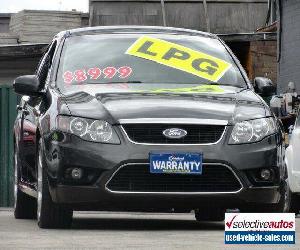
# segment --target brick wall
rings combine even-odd
[[[266,77],[271,79],[276,86],[277,82],[277,41],[252,41],[250,44],[250,56],[252,70],[250,70],[249,77],[252,81],[254,77],[260,77],[258,76]]]

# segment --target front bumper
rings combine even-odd
[[[245,188],[238,193],[232,194],[183,194],[153,194],[149,193],[145,194],[137,193],[113,193],[109,192],[100,186],[87,186],[83,187],[77,186],[58,185],[54,188],[51,188],[52,197],[55,202],[70,206],[74,209],[95,210],[126,211],[135,210],[145,211],[173,209],[177,210],[191,210],[213,204],[214,206],[222,208],[237,208],[246,207],[249,205],[257,205],[277,203],[280,198],[279,187],[274,186],[274,187]]]
[[[264,204],[277,203],[280,198],[279,186],[281,181],[282,163],[280,152],[281,148],[276,135],[271,136],[258,143],[239,145],[228,145],[228,132],[217,144],[209,145],[141,145],[128,141],[126,137],[120,130],[116,129],[121,141],[121,145],[102,144],[85,141],[73,135],[64,134],[59,141],[53,140],[51,135],[44,137],[44,145],[51,196],[56,203],[68,204],[74,208],[82,209],[125,210],[143,210],[175,208],[182,209],[195,209],[210,203],[226,208],[234,208],[250,204]],[[197,152],[203,153],[203,163],[212,163],[223,164],[230,167],[240,182],[242,187],[238,192],[181,193],[123,192],[113,192],[106,187],[107,182],[120,166],[129,163],[138,163],[147,164],[150,151]],[[65,170],[69,167],[79,167],[95,173],[96,177],[89,184],[81,185],[74,185],[74,183],[66,183],[64,179]],[[248,176],[246,172],[272,166],[276,170],[278,177],[271,186],[255,185]]]

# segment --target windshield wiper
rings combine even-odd
[[[210,85],[228,85],[226,84],[222,84],[215,82],[211,82],[209,83],[205,83],[203,84]]]
[[[221,84],[217,82],[203,82],[199,84],[208,85],[224,85],[226,84]]]
[[[102,82],[88,82],[84,84],[93,84],[93,85],[97,84],[101,85],[102,84],[131,84],[129,83],[136,84],[134,83],[139,84],[143,83],[146,84],[183,84],[181,85],[187,84],[208,85],[225,86],[230,86],[243,88],[242,86],[238,86],[231,84],[226,84],[215,82],[211,82],[191,83],[183,82],[185,83],[175,82],[146,82],[138,80],[131,80],[127,81],[120,81]]]
[[[202,83],[199,83],[205,85],[210,85],[225,86],[230,86],[240,88],[245,88],[243,86],[239,86],[232,84],[227,84],[215,82],[206,82]]]

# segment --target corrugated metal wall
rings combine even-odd
[[[300,31],[299,27],[300,19],[300,0],[293,0],[285,1],[281,0],[281,4],[282,8],[281,13],[281,28],[280,37],[278,41],[280,52],[279,56],[280,60],[278,70],[278,76],[277,93],[283,93],[287,91],[289,82],[294,82],[298,93],[300,92],[300,69],[300,52],[299,48],[300,40]]]
[[[12,206],[13,202],[13,126],[16,115],[16,106],[18,101],[18,97],[16,95],[13,91],[12,87],[3,85],[0,85],[0,206]]]
[[[207,0],[207,11],[209,18],[211,33],[236,33],[253,32],[258,28],[264,26],[268,10],[268,0]],[[162,10],[161,0],[133,0],[129,1],[111,0],[90,0],[90,26],[107,25],[163,25]],[[164,5],[166,16],[166,25],[169,26],[187,28],[206,31],[206,24],[203,0],[166,0]]]

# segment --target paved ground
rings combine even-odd
[[[290,247],[286,245],[281,247],[277,246],[256,247],[250,246],[246,247],[241,245],[237,246],[224,245],[224,223],[200,223],[195,221],[192,214],[157,214],[135,213],[76,213],[74,217],[74,222],[71,230],[42,230],[37,227],[36,221],[26,220],[14,220],[11,210],[3,209],[0,212],[0,250],[11,249],[119,249],[209,249],[231,249],[270,249],[274,250],[279,249],[300,249],[300,218],[297,219],[297,235],[296,240],[299,239],[298,245]]]

